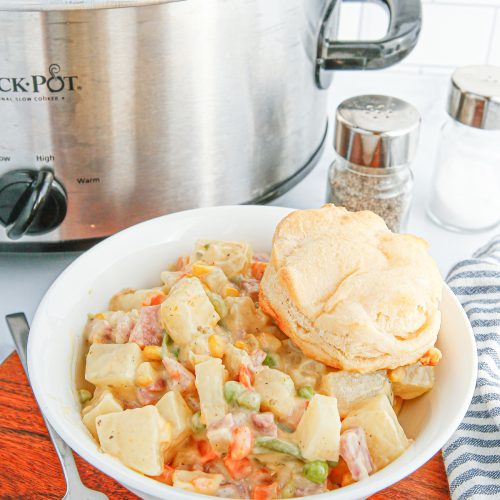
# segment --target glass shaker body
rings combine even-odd
[[[436,159],[435,171],[427,214],[436,222],[447,229],[463,232],[472,232],[488,230],[500,223],[500,130],[485,130],[464,125],[450,118],[444,125],[441,131],[441,140]]]
[[[342,206],[351,211],[370,210],[383,218],[389,228],[394,232],[405,232],[411,203],[413,183],[413,175],[408,164],[385,169],[360,166],[348,161],[341,157],[337,157],[330,166],[329,173],[327,195],[328,201],[338,206]]]

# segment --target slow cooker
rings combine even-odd
[[[403,59],[416,44],[421,23],[420,0],[384,0],[391,16],[388,34],[379,41],[336,41],[341,1],[333,0],[0,0],[0,249],[9,251],[57,249],[86,245],[139,221],[177,210],[211,205],[264,202],[279,195],[300,180],[314,165],[322,150],[327,128],[327,91],[332,79],[332,70],[384,68]]]

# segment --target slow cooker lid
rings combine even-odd
[[[176,2],[186,0],[0,0],[0,11],[4,10],[25,11],[41,11],[64,10],[82,10],[111,8],[132,7]]]

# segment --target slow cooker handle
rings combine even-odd
[[[330,40],[321,36],[326,29],[322,29],[319,46],[317,80],[318,84],[322,87],[319,76],[320,70],[381,69],[395,64],[407,56],[416,45],[421,27],[421,5],[420,0],[377,0],[387,6],[390,16],[388,32],[383,38],[375,41],[344,41]],[[324,22],[325,28],[337,2],[334,1],[327,13]]]
[[[15,207],[14,211],[16,215],[6,228],[7,235],[11,240],[16,240],[22,237],[29,229],[38,213],[41,211],[49,199],[51,190],[54,180],[54,175],[51,169],[45,167],[41,168],[36,177],[18,202],[19,207]]]

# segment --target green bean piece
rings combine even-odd
[[[278,363],[276,357],[270,353],[267,353],[266,357],[262,363],[262,364],[271,368],[274,368],[278,366]]]
[[[244,386],[238,382],[234,381],[229,381],[224,384],[224,398],[228,403],[232,403],[236,402],[240,394],[242,394],[245,390]]]
[[[78,395],[80,403],[83,404],[87,402],[92,399],[92,393],[89,391],[85,389],[82,389],[78,390]]]
[[[310,386],[304,386],[299,389],[298,393],[299,397],[310,400],[315,394],[315,393],[314,389]]]
[[[261,398],[260,394],[255,391],[249,390],[245,390],[240,394],[239,394],[236,401],[238,405],[246,408],[252,410],[256,411],[260,410]]]
[[[256,437],[255,446],[282,453],[293,456],[302,460],[302,456],[299,448],[296,444],[280,439],[274,438],[267,436]]]
[[[321,484],[327,479],[329,470],[328,464],[326,461],[316,460],[305,464],[303,470],[304,475],[308,480],[317,484]]]
[[[203,432],[206,428],[206,427],[201,421],[201,413],[197,412],[192,415],[191,420],[191,425],[192,429],[195,434],[199,434]]]

